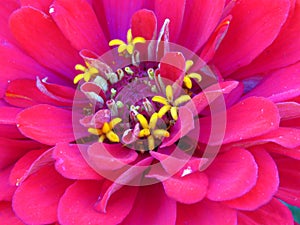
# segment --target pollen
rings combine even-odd
[[[169,112],[170,112],[172,119],[176,121],[178,118],[178,109],[179,105],[180,105],[187,102],[191,99],[189,95],[182,95],[177,98],[174,100],[172,99],[174,99],[172,86],[171,85],[167,85],[165,93],[166,97],[158,96],[154,96],[152,99],[153,102],[155,102],[159,103],[163,105],[159,110],[158,113],[158,117],[161,118]]]
[[[99,74],[99,73],[98,69],[92,66],[87,62],[86,61],[86,66],[79,64],[78,63],[75,67],[75,69],[80,71],[83,73],[81,73],[76,76],[75,77],[73,81],[74,84],[77,84],[80,80],[84,79],[85,82],[88,82],[91,78],[92,77]]]
[[[120,118],[115,118],[109,122],[105,122],[102,127],[103,128],[89,128],[88,131],[90,133],[99,136],[98,142],[102,142],[106,139],[107,139],[112,142],[116,142],[114,143],[120,142],[119,136],[113,131],[114,127],[122,121],[122,119]]]
[[[130,55],[132,55],[134,51],[134,48],[137,43],[144,43],[147,41],[142,37],[137,37],[133,38],[131,29],[129,29],[127,33],[127,44],[123,41],[119,39],[114,39],[109,42],[109,46],[118,46],[118,53],[122,54],[126,54],[126,52]]]
[[[202,76],[200,74],[192,72],[193,73],[188,73],[188,72],[191,68],[193,65],[194,64],[192,60],[187,60],[186,63],[185,68],[186,74],[183,81],[187,89],[191,89],[192,87],[192,79],[196,80],[199,84],[201,82],[202,78]]]

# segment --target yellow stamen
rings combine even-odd
[[[106,135],[107,138],[112,142],[120,142],[118,135],[112,131],[109,131]]]
[[[161,118],[171,109],[171,105],[165,105],[159,110],[158,115],[158,117]]]
[[[154,113],[151,117],[149,123],[149,127],[150,129],[154,129],[157,123],[158,119],[158,113]]]
[[[155,141],[153,136],[151,134],[150,137],[149,135],[147,139],[148,141],[148,147],[151,152],[155,147]]]
[[[142,37],[135,37],[132,42],[133,44],[134,45],[138,43],[144,43],[147,41]]]
[[[190,100],[191,99],[189,95],[183,95],[179,97],[174,101],[174,105],[177,106]]]
[[[202,78],[202,76],[200,74],[196,73],[191,73],[187,75],[189,78],[195,79],[199,82],[201,82]]]
[[[141,125],[144,129],[148,129],[149,127],[147,119],[141,114],[139,114],[138,113],[137,118]]]
[[[172,102],[173,100],[173,93],[172,86],[171,85],[167,85],[166,90],[166,96],[169,102]]]
[[[152,99],[152,101],[160,103],[164,105],[168,105],[169,104],[167,99],[161,96],[154,96]]]
[[[118,46],[124,44],[126,45],[127,44],[123,41],[119,39],[114,39],[109,42],[109,46]]]
[[[120,118],[115,118],[109,122],[109,127],[110,125],[111,129],[113,128],[123,120]]]
[[[191,89],[192,87],[192,82],[189,76],[185,76],[183,81],[185,85],[188,89]]]
[[[103,132],[99,129],[95,128],[90,128],[89,127],[88,132],[95,135],[101,135],[102,133]]]
[[[172,107],[170,110],[172,118],[176,121],[178,120],[178,118],[177,107]]]
[[[142,129],[139,133],[139,135],[137,136],[142,137],[146,137],[150,135],[150,130],[148,129]]]
[[[79,74],[74,78],[73,83],[76,84],[82,79],[84,79],[86,83],[87,82],[91,79],[92,76],[99,74],[99,70],[96,68],[92,66],[87,62],[86,63],[86,67],[80,64],[75,65],[75,69],[80,71],[84,73]]]
[[[153,131],[153,136],[157,138],[168,137],[170,136],[169,132],[165,130],[161,129],[157,129]]]
[[[185,67],[185,71],[188,71],[193,65],[194,64],[192,60],[187,60],[186,63]]]

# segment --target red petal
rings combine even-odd
[[[85,180],[93,179],[98,180],[102,179],[86,162],[82,156],[79,150],[79,146],[66,143],[60,143],[55,146],[55,147],[53,151],[53,158],[56,160],[55,165],[56,170],[63,176],[70,179],[87,179]]]
[[[263,147],[268,150],[268,152],[274,153],[282,155],[291,157],[292,158],[300,160],[300,147],[291,149],[287,148],[285,148],[276,144],[271,143],[263,145],[265,146]]]
[[[100,191],[102,184],[96,181],[77,181],[67,189],[65,193],[61,199],[59,204],[58,213],[59,223],[66,225],[80,225],[84,224],[97,225],[101,224],[112,225],[119,224],[127,216],[131,209],[133,205],[136,196],[137,190],[135,187],[125,187],[121,189],[112,196],[108,205],[106,213],[97,212],[93,206],[95,205],[99,198]]]
[[[244,149],[235,148],[221,155],[219,155],[205,171],[209,179],[209,183],[207,195],[208,199],[216,201],[220,201],[229,200],[242,196],[250,191],[255,185],[257,181],[257,172],[258,170],[257,165],[252,154]]]
[[[176,42],[177,38],[181,31],[181,27],[183,20],[185,9],[186,0],[179,0],[175,1],[169,0],[155,0],[155,13],[157,16],[158,24],[158,28],[160,29],[164,23],[165,19],[170,19],[170,41]]]
[[[197,172],[184,176],[180,176],[176,175],[165,180],[163,183],[164,188],[167,195],[171,198],[172,198],[178,202],[185,204],[191,204],[196,203],[202,200],[205,196],[207,191],[208,181],[206,174],[198,172]]]
[[[183,45],[193,51],[197,51],[207,40],[219,22],[224,8],[225,0],[213,0],[215,1],[209,0],[187,0],[185,13],[182,27],[180,35],[179,44]]]
[[[182,78],[185,71],[185,59],[183,55],[181,53],[177,52],[168,52],[170,53],[166,53],[161,60],[160,67],[160,74],[162,78],[166,79],[166,82],[168,82],[172,83]]]
[[[19,130],[26,136],[33,139],[45,144],[53,145],[59,142],[68,142],[74,140],[72,125],[72,120],[70,111],[58,108],[48,105],[37,105],[30,108],[26,109],[19,114],[17,118],[18,126]]]
[[[241,210],[254,210],[270,201],[276,192],[278,188],[279,182],[279,178],[277,168],[275,163],[272,158],[267,152],[262,149],[256,149],[251,151],[252,155],[253,155],[258,166],[258,177],[257,182],[253,189],[252,189],[246,194],[239,198],[231,200],[225,203],[232,208],[237,208]]]
[[[214,127],[217,132],[224,132],[225,136],[222,142],[223,144],[228,143],[259,136],[269,132],[278,128],[280,119],[279,117],[278,110],[274,103],[266,99],[262,98],[255,97],[251,97],[240,102],[235,105],[227,110],[227,116],[226,131],[224,130],[217,129],[218,127]],[[200,119],[201,129],[201,133],[199,138],[201,142],[206,142],[211,134],[210,133],[210,126],[215,126],[219,124],[214,124],[210,125],[210,118],[206,117],[207,118]],[[220,143],[220,140],[216,140],[217,143]]]
[[[21,5],[24,6],[30,6],[34,8],[38,9],[46,13],[48,13],[49,9],[50,6],[53,1],[54,0],[20,0]]]
[[[263,81],[246,95],[245,98],[251,96],[258,96],[265,97],[275,102],[284,101],[300,95],[300,76],[299,72],[300,66],[300,62],[292,66],[278,70],[269,75],[270,76],[265,77]]]
[[[132,18],[131,19],[131,25],[132,33],[133,37],[143,37],[147,40],[151,40],[153,39],[156,32],[157,27],[157,23],[155,14],[151,11],[150,10],[142,9],[133,14]]]
[[[159,185],[152,185],[150,186],[146,186],[140,188],[134,205],[130,213],[122,223],[122,225],[140,225],[142,220],[143,225],[172,225],[176,223],[176,202],[168,198],[165,194],[163,188]]]
[[[11,15],[10,22],[11,29],[14,36],[26,52],[43,65],[55,71],[65,75],[67,77],[74,75],[74,65],[81,61],[77,53],[71,46],[56,26],[49,16],[38,10],[28,7],[23,7],[16,11]]]
[[[0,221],[5,222],[6,225],[24,225],[24,223],[18,218],[16,216],[13,211],[11,207],[11,203],[9,202],[0,202]]]
[[[0,201],[11,201],[12,199],[12,197],[16,189],[16,186],[11,185],[9,181],[9,177],[12,167],[7,167],[6,169],[2,170],[0,170]],[[0,214],[1,216],[1,212]]]
[[[294,220],[291,212],[288,208],[288,207],[283,204],[279,201],[275,199],[273,199],[270,203],[252,212],[245,212],[239,211],[238,216],[238,224],[249,225],[272,225],[277,224],[294,225]]]
[[[50,104],[61,106],[72,106],[72,100],[57,96],[46,88],[52,85],[46,84],[38,79],[36,80],[18,79],[10,82],[7,88],[5,95],[5,100],[10,104],[19,107],[29,107],[39,103]],[[62,91],[67,92],[70,94],[74,94],[74,90],[70,88],[62,86],[56,85],[57,91]]]
[[[237,220],[236,211],[225,206],[225,205],[207,200],[204,200],[196,204],[188,205],[178,204],[177,211],[177,219],[176,224],[181,225],[189,224],[190,225],[209,225],[213,224],[218,225],[237,225]]]
[[[65,36],[77,50],[88,49],[96,52],[102,54],[109,49],[108,48],[107,41],[99,24],[96,16],[92,8],[88,2],[84,0],[76,0],[72,1],[72,5],[68,0],[55,0],[53,4],[50,9],[52,11],[51,15],[62,32]]]
[[[242,1],[235,5],[235,6],[231,12],[233,18],[228,31],[218,50],[215,55],[213,62],[217,65],[223,75],[228,75],[237,69],[248,64],[273,42],[287,18],[290,5],[290,0],[279,0],[275,2],[271,0],[262,1],[258,0],[253,0],[251,1]]]
[[[300,207],[300,176],[298,171],[300,170],[300,165],[299,160],[297,160],[285,157],[286,158],[281,158],[276,160],[277,166],[278,166],[280,181],[280,185],[278,193],[275,195],[284,201],[290,204]]]
[[[25,223],[30,224],[48,224],[57,221],[57,212],[58,202],[65,190],[71,183],[71,182],[67,180],[62,177],[54,170],[53,166],[48,166],[41,169],[37,172],[33,174],[26,180],[22,184],[16,191],[13,200],[13,208],[15,212]]]
[[[276,104],[278,108],[281,119],[291,119],[295,118],[300,117],[300,104],[296,102],[280,102]]]
[[[242,68],[233,75],[236,77],[248,77],[249,75],[258,74],[262,72],[284,67],[292,64],[299,61],[300,39],[298,38],[300,35],[300,29],[298,29],[300,25],[300,2],[296,0],[296,6],[295,11],[291,12],[290,17],[282,28],[278,36],[274,42],[248,66]],[[284,54],[281,53],[284,48]]]
[[[109,32],[110,30],[110,35],[111,39],[115,39],[115,38],[124,40],[125,42],[126,38],[127,31],[130,27],[130,20],[133,14],[137,11],[142,8],[143,2],[144,1],[136,0],[121,0],[123,1],[115,0],[110,0],[108,1],[103,1],[103,7],[105,11]]]

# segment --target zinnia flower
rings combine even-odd
[[[300,163],[300,82],[299,69],[300,1],[284,0],[215,0],[163,0],[150,1],[84,0],[3,0],[0,5],[1,27],[0,140],[0,221],[4,224],[125,224],[227,224],[294,224],[292,214],[283,202],[300,207]]]

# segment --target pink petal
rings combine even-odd
[[[13,211],[11,207],[11,203],[9,202],[2,201],[1,203],[0,201],[0,221],[4,222],[4,220],[7,225],[24,225],[24,223],[18,218],[16,216]]]
[[[67,77],[74,75],[74,66],[81,61],[76,51],[71,46],[56,26],[50,17],[42,12],[36,9],[28,7],[23,7],[16,11],[11,15],[10,22],[11,31],[16,39],[26,52],[44,66],[65,75]]]
[[[0,26],[1,28],[0,32],[0,36],[7,40],[12,41],[13,39],[13,38],[9,29],[8,24],[8,20],[11,13],[18,8],[20,3],[19,2],[18,0],[4,0],[0,2],[2,3],[0,6],[0,16],[1,14],[0,22]]]
[[[195,173],[189,174],[185,176],[182,176],[176,175],[165,180],[163,183],[164,188],[167,195],[178,202],[185,204],[192,204],[196,203],[200,201],[206,196],[208,184],[208,179],[205,173],[196,172]]]
[[[179,33],[180,35],[185,9],[186,0],[179,0],[175,1],[169,0],[155,0],[155,13],[157,17],[158,27],[160,29],[164,23],[165,19],[170,19],[170,41],[176,42],[174,41],[177,40]]]
[[[270,201],[276,192],[278,188],[279,182],[279,177],[276,165],[271,156],[267,152],[262,149],[257,148],[257,149],[251,151],[252,155],[253,155],[258,166],[258,177],[256,185],[246,194],[239,198],[224,202],[232,208],[237,208],[241,210],[254,210]]]
[[[166,196],[163,189],[161,185],[155,184],[157,185],[145,186],[140,188],[134,205],[129,215],[125,219],[122,223],[122,225],[128,225],[126,224],[135,225],[140,225],[142,220],[144,225],[171,225],[175,224],[176,218],[176,201],[172,200]]]
[[[280,119],[279,117],[278,110],[274,103],[266,99],[257,97],[251,97],[240,102],[235,105],[227,110],[227,120],[226,131],[219,128],[219,132],[225,132],[225,136],[222,142],[223,144],[238,141],[245,139],[256,137],[267,133],[278,128]],[[209,127],[216,124],[208,125],[211,123],[210,118],[206,117],[207,118],[200,119],[201,128],[200,141],[206,142],[211,134],[209,132],[210,128]],[[216,142],[220,143],[220,140],[216,140]],[[216,130],[218,131],[217,127]]]
[[[124,148],[122,144],[107,144],[98,142],[89,146],[85,157],[87,157],[86,159],[91,165],[95,166],[96,170],[99,171],[107,170],[108,171],[116,170],[121,168],[136,160],[138,156],[138,154],[133,150],[129,149],[125,147]]]
[[[117,0],[109,0],[107,1],[103,1],[103,6],[107,20],[108,28],[110,32],[110,35],[111,39],[116,39],[114,38],[120,39],[125,41],[126,39],[127,30],[130,28],[130,20],[133,14],[137,11],[142,8],[143,2],[144,1],[136,0],[125,0],[121,1]]]
[[[108,205],[106,213],[102,213],[95,210],[94,206],[98,200],[101,188],[101,183],[97,181],[77,181],[68,188],[62,197],[59,204],[58,213],[59,223],[66,225],[80,225],[84,224],[97,225],[101,224],[112,225],[119,224],[128,214],[132,208],[136,196],[137,190],[135,187],[125,187],[121,189],[112,196]]]
[[[280,102],[276,104],[278,108],[281,119],[291,119],[295,118],[300,117],[300,104],[296,102]]]
[[[56,160],[55,165],[56,170],[63,176],[70,179],[84,179],[88,180],[91,179],[100,180],[102,179],[86,162],[82,156],[79,149],[78,150],[79,146],[77,145],[65,143],[58,143],[55,147],[53,151],[53,158]]]
[[[9,179],[9,177],[12,167],[13,166],[9,167],[8,167],[3,170],[0,170],[0,201],[11,201],[12,199],[12,197],[16,189],[16,186],[10,184]],[[1,216],[1,212],[0,214]]]
[[[155,14],[151,11],[150,10],[142,9],[133,14],[132,18],[131,19],[131,25],[132,33],[133,37],[143,37],[147,40],[151,40],[153,39],[156,32],[157,27],[157,23]]]
[[[280,184],[278,192],[276,194],[277,197],[290,204],[300,207],[300,176],[298,172],[300,168],[299,160],[297,160],[285,157],[281,157],[283,158],[276,159],[276,162],[278,167],[280,180]]]
[[[45,144],[53,145],[59,142],[68,142],[74,140],[72,125],[72,116],[70,111],[58,108],[46,104],[44,105],[37,105],[30,108],[26,109],[19,114],[17,118],[18,128],[25,136],[38,141]]]
[[[30,150],[39,148],[41,145],[38,143],[33,141],[27,140],[20,140],[10,139],[2,137],[0,137],[0,153],[1,151],[0,158],[0,168],[4,168],[9,165],[13,163],[21,157]]]
[[[19,107],[29,107],[39,103],[51,104],[61,106],[72,106],[72,100],[63,98],[64,97],[57,96],[53,93],[50,92],[47,88],[53,89],[52,84],[46,84],[41,81],[38,78],[37,81],[33,80],[23,79],[18,79],[10,82],[7,88],[5,95],[5,100],[10,104]],[[58,85],[54,86],[58,89],[55,91],[62,91],[67,92],[74,95],[74,90],[70,88]],[[70,96],[65,96],[68,97]]]
[[[92,8],[88,2],[84,0],[74,0],[71,5],[70,2],[66,0],[55,0],[50,10],[54,12],[50,13],[54,20],[65,36],[77,50],[88,49],[96,52],[101,54],[108,50],[108,45],[107,41],[99,24],[96,16]]]
[[[224,8],[225,0],[186,0],[186,8],[179,41],[178,43],[188,48],[193,51],[197,51],[208,39],[211,34],[219,22]]]
[[[278,102],[288,100],[294,97],[299,96],[300,92],[300,74],[299,76],[300,63],[295,64],[295,65],[278,70],[272,73],[263,79],[260,84],[248,93],[245,97],[246,98],[250,96],[259,96],[268,98],[274,102]],[[287,76],[288,73],[288,78]]]
[[[15,212],[25,223],[30,224],[47,224],[55,222],[57,219],[57,214],[58,202],[65,190],[71,183],[70,181],[63,178],[54,170],[53,166],[48,166],[41,169],[37,172],[33,174],[26,180],[22,184],[16,191],[13,200],[13,208]]]
[[[245,212],[239,211],[238,216],[238,224],[249,225],[263,225],[261,224],[268,225],[281,224],[290,225],[294,225],[294,220],[291,211],[288,209],[289,208],[279,201],[275,199],[271,201],[266,205],[262,207],[257,210],[250,212]]]
[[[271,143],[267,144],[266,145],[265,143],[264,148],[269,151],[267,152],[279,154],[281,155],[288,156],[295,159],[300,160],[300,147],[295,148],[291,149],[283,147],[279,145]]]
[[[221,155],[217,156],[210,166],[204,171],[208,175],[209,181],[208,191],[207,194],[207,198],[211,200],[218,201],[230,200],[244,195],[250,191],[255,185],[257,181],[257,174],[258,170],[257,165],[254,158],[251,153],[250,153],[244,149],[235,148]]]
[[[16,123],[16,118],[18,113],[22,111],[22,109],[14,107],[2,106],[0,106],[0,124],[8,124],[15,125]]]
[[[266,49],[252,62],[247,66],[237,71],[233,76],[236,77],[247,77],[250,75],[257,74],[291,65],[299,60],[299,55],[300,39],[299,41],[300,30],[298,29],[300,25],[300,5],[299,1],[296,1],[295,11],[291,11],[288,20],[282,28],[278,36],[274,42]],[[282,54],[282,49],[284,49],[284,54]]]
[[[166,82],[172,82],[172,83],[180,79],[183,75],[185,71],[185,59],[183,55],[181,53],[177,52],[168,52],[170,53],[166,53],[161,60],[160,67],[160,74],[162,78],[167,79],[163,81]]]
[[[46,13],[48,13],[49,9],[50,6],[53,1],[54,0],[20,0],[21,5],[24,6],[30,6],[34,8],[38,9]]]
[[[202,225],[210,225],[214,224],[219,225],[237,225],[237,215],[235,210],[231,209],[224,205],[219,203],[213,202],[208,200],[204,200],[196,204],[190,205],[178,204],[177,211],[177,217],[176,224],[181,225],[189,224],[190,225],[199,225],[199,223]]]
[[[271,0],[262,1],[258,0],[251,1],[242,1],[235,5],[235,6],[231,12],[233,18],[228,31],[217,52],[212,62],[217,65],[217,66],[225,77],[239,68],[248,64],[256,57],[267,47],[272,43],[277,36],[288,15],[290,4],[290,0],[279,0],[275,2]]]

